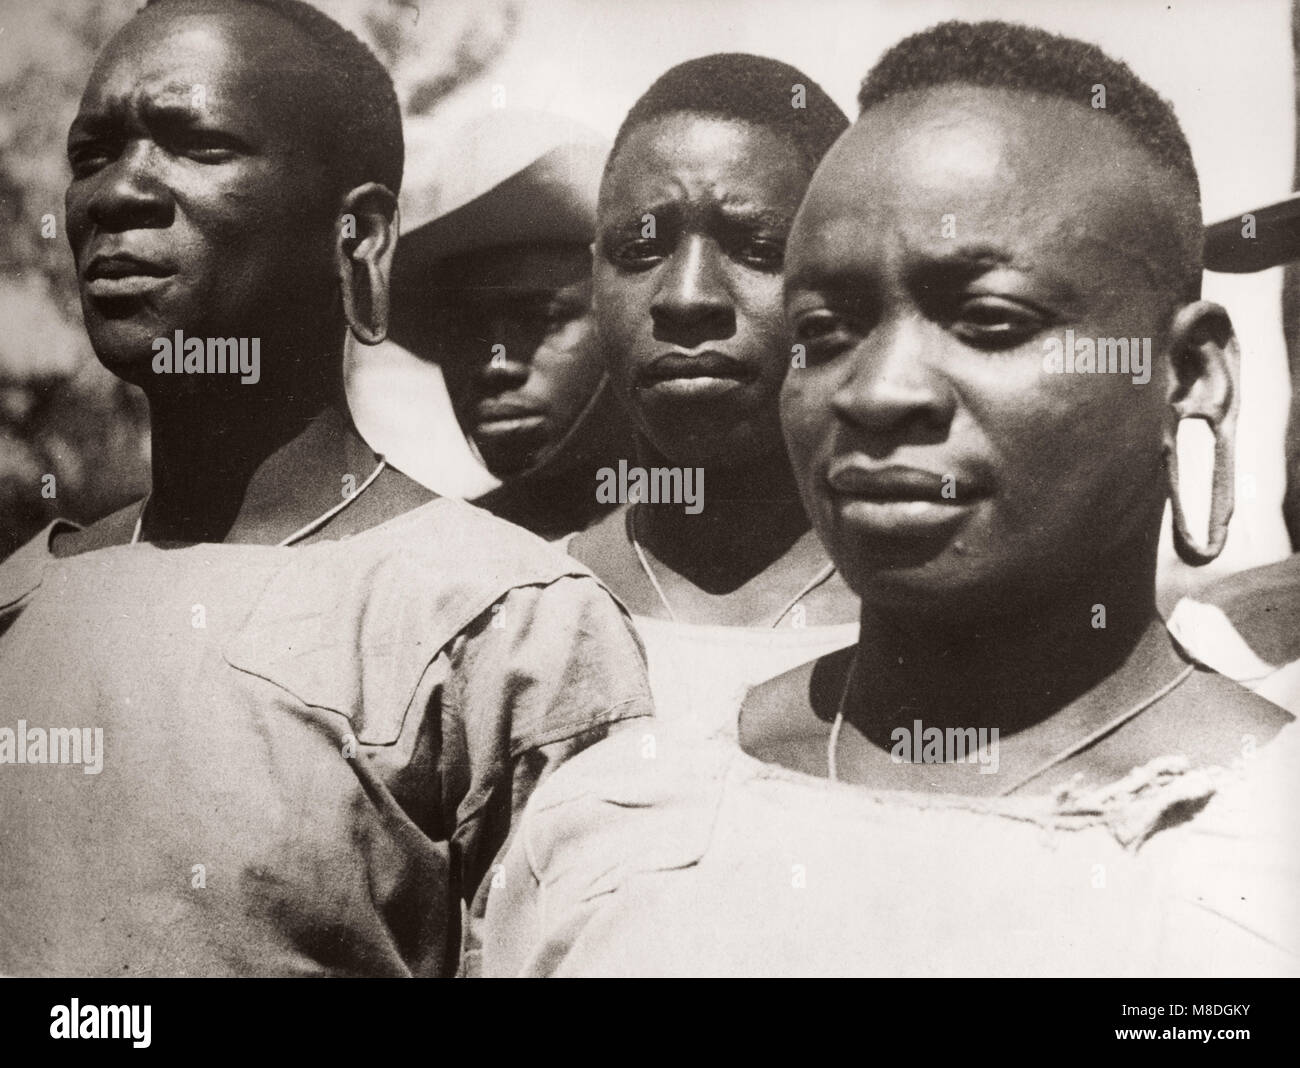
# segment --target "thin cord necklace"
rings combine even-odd
[[[1019,778],[999,792],[998,796],[1008,796],[1114,731],[1169,694],[1191,675],[1196,666],[1189,664],[1172,680],[1135,706],[1109,721]],[[836,757],[847,701],[856,677],[858,659],[855,653],[847,673],[845,685],[840,697],[827,748],[828,777],[832,781],[839,781]]]
[[[638,505],[633,505],[631,510],[630,539],[640,565],[672,622],[680,622],[652,569],[639,541],[637,534]],[[769,626],[774,630],[788,612],[806,595],[829,579],[836,572],[833,564],[828,563],[787,602]]]
[[[381,456],[376,467],[355,491],[340,502],[281,541],[275,544],[277,548],[291,545],[315,532],[322,527],[331,519],[345,509],[367,489],[387,466],[386,459]],[[148,493],[142,502],[139,514],[136,521],[130,544],[135,546],[140,540],[145,512],[152,493]]]

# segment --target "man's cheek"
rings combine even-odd
[[[66,229],[66,239],[78,265],[80,265],[89,229],[84,222],[84,213],[78,208],[68,203],[65,207]]]
[[[817,421],[802,407],[786,409],[781,420],[781,427],[793,469],[798,475],[811,465],[812,458],[818,447],[819,429]]]
[[[589,323],[581,319],[561,324],[548,330],[537,347],[538,358],[550,360],[560,367],[568,359],[579,360],[586,358],[591,347]]]
[[[754,339],[768,351],[777,352],[781,355],[782,373],[789,364],[788,355],[790,348],[786,343],[787,334],[778,298],[775,293],[771,300],[743,308],[743,319],[748,322],[749,329]]]

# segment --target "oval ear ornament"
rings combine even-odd
[[[1235,505],[1235,484],[1234,451],[1232,436],[1226,432],[1222,421],[1212,420],[1200,415],[1190,415],[1183,418],[1202,419],[1209,424],[1214,437],[1214,465],[1212,478],[1210,509],[1206,544],[1199,544],[1190,531],[1180,495],[1176,440],[1165,444],[1164,458],[1169,484],[1168,489],[1172,510],[1173,532],[1176,551],[1182,560],[1192,566],[1201,566],[1215,560],[1222,551],[1227,538],[1229,524]]]

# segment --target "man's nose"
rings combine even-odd
[[[507,314],[490,315],[483,323],[484,336],[488,341],[488,358],[479,364],[478,377],[488,386],[498,389],[520,385],[528,379],[538,340]]]
[[[115,232],[133,229],[166,227],[171,222],[172,202],[168,189],[157,173],[156,149],[149,141],[134,141],[129,143],[118,158],[110,162],[93,177],[94,184],[88,204],[88,214],[91,221],[98,229]]]
[[[700,235],[692,235],[681,242],[663,268],[651,307],[655,338],[691,348],[702,342],[730,337],[736,330],[735,308],[725,276],[721,251],[714,241]]]
[[[831,406],[837,415],[864,433],[891,436],[946,429],[956,409],[956,393],[941,367],[941,354],[935,348],[943,343],[942,332],[921,316],[884,320],[867,334],[851,354],[852,370],[832,395]]]

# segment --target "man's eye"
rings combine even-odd
[[[206,147],[192,149],[188,154],[193,158],[206,162],[223,162],[233,157],[234,153],[228,149],[216,146],[204,146]]]
[[[852,336],[847,323],[841,316],[827,310],[818,310],[799,316],[795,322],[793,332],[795,341],[803,345],[812,353],[820,355],[829,355],[852,344]]]
[[[980,298],[967,301],[958,308],[951,324],[952,332],[962,340],[978,348],[991,349],[1011,348],[1022,344],[1045,326],[1042,315],[1023,305],[998,298]]]
[[[617,265],[634,269],[648,267],[662,259],[665,253],[662,242],[653,238],[637,238],[615,244],[612,249],[610,259]]]
[[[776,240],[755,238],[745,243],[736,254],[740,260],[748,265],[764,271],[780,271],[783,267],[785,251],[784,243]]]
[[[586,311],[582,306],[558,301],[541,303],[529,303],[502,310],[502,315],[513,320],[520,326],[527,329],[555,329],[582,316]]]
[[[177,135],[175,139],[175,149],[177,153],[205,163],[219,163],[233,158],[237,152],[237,144],[230,138],[212,131],[190,130]]]
[[[544,318],[550,324],[559,326],[577,320],[587,313],[589,307],[584,301],[576,300],[556,299],[547,304],[544,310]]]
[[[69,147],[67,155],[74,178],[84,178],[90,176],[112,160],[112,151],[109,145],[95,142],[85,142]]]

